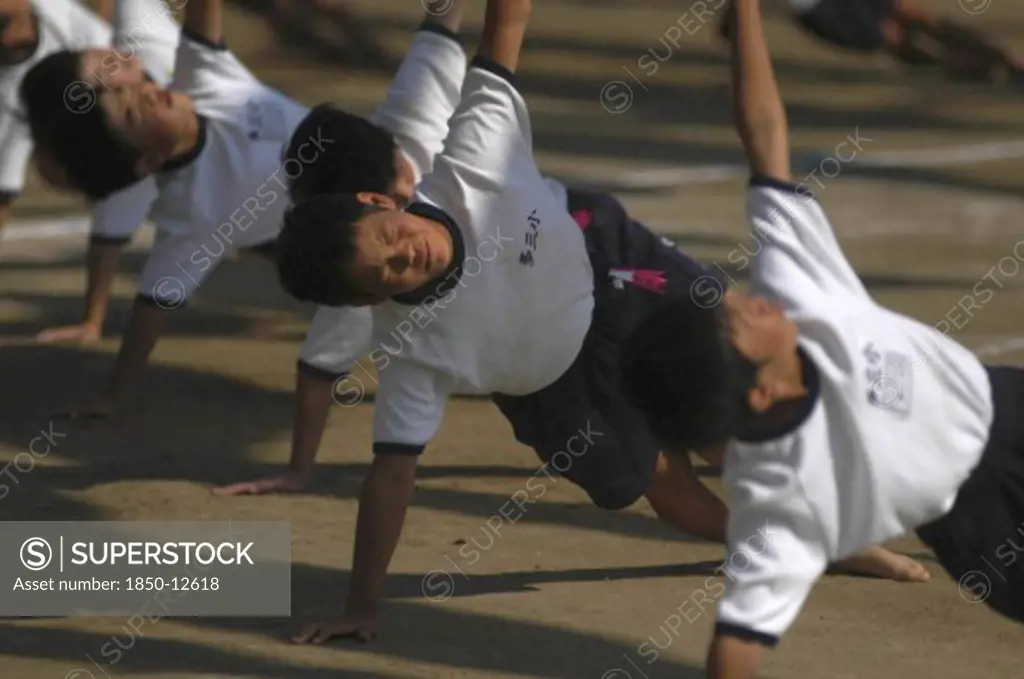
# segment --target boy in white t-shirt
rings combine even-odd
[[[153,210],[159,238],[146,270],[153,268],[155,259],[167,265],[175,258],[165,255],[192,250],[191,256],[151,285],[143,280],[141,291],[179,293],[186,286],[193,290],[231,242],[243,239],[231,232],[236,229],[252,242],[253,217],[259,216],[259,229],[273,227],[274,238],[279,224],[274,223],[286,205],[285,188],[304,186],[311,169],[326,162],[327,150],[337,146],[350,164],[373,155],[377,148],[386,144],[396,191],[410,193],[440,148],[447,129],[447,121],[458,100],[461,75],[465,70],[465,56],[456,36],[465,0],[457,0],[442,17],[427,12],[384,102],[367,121],[323,106],[311,111],[301,107],[304,118],[295,124],[289,138],[272,146],[270,155],[261,152],[270,145],[255,137],[252,126],[282,118],[267,105],[284,98],[260,85],[226,52],[211,60],[215,87],[200,88],[191,95],[200,118],[209,117],[215,148],[197,159],[213,173],[219,162],[222,174],[262,180],[246,198],[232,204],[230,195],[220,195],[220,207],[226,218],[211,234],[197,228],[189,231],[168,215],[166,192],[185,190],[196,178],[183,171],[160,172],[161,198]],[[368,332],[369,311],[352,309],[322,309],[316,316],[303,353],[312,363],[300,362],[298,402],[330,399],[329,384],[325,398],[304,376],[332,359],[341,344],[352,343]],[[231,155],[223,153],[224,135],[237,142],[237,120],[231,120],[231,106],[245,100],[245,141],[236,144]],[[272,238],[257,243],[251,248],[273,256]],[[50,74],[44,93],[51,96],[63,80]],[[204,193],[200,197],[211,212],[217,211],[216,195]],[[181,295],[163,302],[164,307],[179,306]],[[368,187],[384,191],[367,176]],[[160,309],[143,309],[142,314],[158,314]],[[114,386],[124,381],[115,373]],[[246,171],[226,169],[233,165]]]
[[[1024,622],[1024,563],[1006,545],[1024,525],[1024,441],[1019,423],[1024,403],[1024,370],[983,366],[970,351],[928,326],[875,304],[844,256],[828,220],[814,196],[792,183],[786,119],[762,31],[759,0],[737,0],[733,55],[733,82],[736,122],[753,173],[747,199],[752,235],[764,244],[753,264],[750,294],[726,293],[717,305],[683,295],[671,299],[638,326],[626,349],[622,370],[626,389],[662,442],[674,451],[724,449],[724,478],[732,503],[727,543],[744,566],[729,571],[708,663],[709,677],[735,679],[754,678],[765,647],[772,647],[792,624],[828,562],[915,530],[954,579],[976,574],[969,586],[989,586],[987,604],[1013,619]]]
[[[238,248],[263,245],[274,240],[287,201],[283,191],[285,172],[301,170],[301,160],[283,157],[282,150],[307,109],[257,80],[222,43],[222,0],[191,0],[187,5],[170,90],[151,82],[97,91],[95,105],[76,110],[63,104],[64,91],[73,84],[61,53],[39,62],[25,77],[22,87],[34,139],[74,188],[96,201],[150,176],[156,180],[159,194],[149,215],[157,225],[157,239],[140,276],[138,293],[110,383],[101,398],[79,414],[106,415],[129,395],[167,321],[167,310],[181,307],[226,255]],[[314,154],[323,140],[308,139],[302,151]]]
[[[171,81],[180,30],[168,6],[161,0],[119,0],[113,11],[113,45],[103,48],[83,49],[88,43],[78,45],[79,51],[68,51],[73,45],[54,42],[49,50],[40,50],[33,62],[59,52],[70,79],[73,74],[78,78],[62,92],[62,104],[77,110],[95,105],[97,92],[138,84],[147,80],[165,86]],[[93,342],[99,339],[107,314],[111,288],[123,249],[149,214],[158,192],[154,178],[147,178],[98,203],[93,207],[87,258],[87,279],[83,320],[79,323],[44,330],[36,338],[42,342]],[[36,165],[48,183],[66,186],[66,178],[43,150],[35,154]],[[22,136],[29,138],[28,124],[20,125]],[[59,5],[43,4],[50,13]],[[50,22],[43,21],[40,26],[45,30]]]
[[[25,75],[33,66],[52,54],[69,49],[85,50],[72,67],[76,73],[77,89],[68,91],[68,104],[85,104],[89,95],[72,102],[71,97],[82,95],[88,87],[115,87],[138,82],[147,76],[163,84],[170,80],[177,32],[175,25],[152,10],[161,0],[128,0],[126,7],[132,26],[142,25],[129,35],[113,33],[105,21],[74,0],[0,0],[0,166],[0,234],[9,215],[11,204],[23,189],[27,165],[34,149],[24,104],[20,96],[20,85]],[[152,180],[125,189],[94,207],[90,229],[94,237],[90,250],[90,287],[103,286],[105,277],[100,263],[118,255],[121,249],[110,244],[132,232],[145,217],[157,192]],[[42,335],[40,339],[96,339],[106,311],[105,299],[87,306],[86,323],[81,327],[60,329]],[[110,43],[113,37],[120,52],[115,52]],[[45,170],[48,164],[40,162],[40,169]]]
[[[787,0],[798,26],[817,38],[837,47],[862,53],[886,52],[902,63],[913,66],[939,66],[954,76],[980,80],[1021,79],[1024,75],[1024,62],[1009,50],[1001,46],[979,30],[953,18],[936,13],[916,0]],[[734,12],[730,7],[724,14],[720,29],[722,36],[728,39]],[[732,0],[718,0],[707,8],[714,11]]]
[[[456,393],[490,394],[512,424],[517,438],[532,447],[561,474],[584,488],[598,506],[615,510],[632,504],[650,490],[658,453],[639,415],[624,403],[614,378],[620,337],[663,289],[690,285],[704,271],[626,216],[620,204],[606,198],[593,201],[573,218],[565,189],[541,177],[533,158],[529,117],[513,75],[530,5],[522,0],[490,0],[480,52],[469,69],[444,149],[404,210],[388,195],[368,191],[353,195],[318,195],[294,206],[279,239],[279,270],[284,288],[300,299],[338,306],[371,306],[380,384],[375,403],[374,460],[363,485],[350,594],[343,619],[304,630],[296,640],[321,642],[334,635],[373,636],[381,587],[411,499],[417,458],[438,429],[449,395]],[[713,530],[715,516],[702,517]],[[671,489],[685,497],[687,488]]]

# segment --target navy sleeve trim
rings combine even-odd
[[[182,308],[187,305],[187,300],[183,299],[177,302],[171,301],[163,301],[149,295],[138,293],[135,298],[137,302],[147,306],[158,308],[165,310],[173,310]]]
[[[749,641],[757,643],[769,648],[773,648],[778,645],[780,638],[777,636],[761,632],[745,627],[728,623],[718,622],[715,628],[715,636],[731,636],[745,641]]]
[[[223,39],[216,41],[211,41],[206,37],[193,32],[186,28],[182,28],[181,36],[185,37],[191,41],[202,45],[210,49],[220,51],[227,51],[227,46]]]
[[[20,195],[20,191],[6,190],[0,190],[0,206],[4,206],[8,205],[16,199]]]
[[[749,184],[752,187],[760,187],[773,189],[793,194],[805,198],[817,200],[816,194],[804,185],[782,180],[768,176],[759,175],[751,177]]]
[[[426,445],[419,445],[395,443],[383,442],[375,442],[373,445],[373,453],[376,455],[387,455],[418,456],[422,454],[425,449]]]
[[[462,46],[463,42],[460,36],[446,26],[434,22],[426,18],[419,26],[417,30],[436,34],[447,38]]]
[[[511,85],[518,90],[518,84],[515,75],[505,67],[490,59],[481,55],[477,55],[472,60],[470,64],[470,68],[478,68],[489,72],[505,80]]]
[[[89,245],[106,246],[126,246],[131,240],[131,236],[107,236],[99,234],[92,234],[89,238]]]
[[[318,367],[300,358],[297,362],[297,371],[302,375],[313,378],[333,382],[343,378],[350,374],[348,371],[333,371]]]

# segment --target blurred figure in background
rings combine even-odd
[[[789,9],[803,29],[834,46],[866,53],[885,51],[901,63],[916,66],[939,66],[951,76],[965,79],[1000,82],[1011,80],[1024,82],[1024,61],[981,32],[923,7],[918,0],[788,0]],[[731,1],[720,27],[721,36],[728,40],[734,18]]]

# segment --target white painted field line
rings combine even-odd
[[[949,147],[879,151],[868,150],[850,162],[851,166],[899,168],[950,167],[1024,158],[1024,140],[1009,140],[1001,142],[975,143]],[[716,165],[671,167],[613,173],[607,178],[626,188],[666,188],[691,184],[715,183],[746,175],[749,171],[745,164],[718,164]],[[830,154],[822,152],[812,152],[797,157],[793,164],[798,167],[819,162]]]
[[[1024,140],[970,144],[952,147],[873,152],[868,152],[852,161],[853,165],[860,165],[882,167],[934,167],[968,165],[996,161],[1018,159],[1024,157]]]
[[[39,220],[12,220],[5,229],[0,242],[7,243],[57,238],[68,235],[83,234],[89,232],[90,218],[78,215],[69,217]]]
[[[987,343],[977,348],[974,353],[980,358],[994,358],[1018,351],[1024,349],[1024,337],[1012,337],[1000,341]]]

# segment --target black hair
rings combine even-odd
[[[625,344],[621,361],[622,385],[627,399],[644,414],[654,435],[668,451],[681,452],[722,443],[739,434],[750,414],[746,395],[755,382],[758,368],[738,352],[726,334],[724,307],[720,304],[709,306],[698,303],[690,296],[680,295],[668,298],[640,321]]]
[[[62,51],[51,54],[34,65],[25,76],[21,85],[21,96],[26,108],[33,141],[40,148],[46,151],[65,171],[72,184],[93,200],[100,200],[135,183],[140,179],[136,169],[141,154],[123,139],[109,124],[99,102],[100,92],[81,80],[81,54],[73,51]]]
[[[287,293],[299,300],[329,306],[351,306],[363,293],[352,282],[349,271],[355,257],[355,223],[368,214],[379,211],[378,206],[362,204],[352,195],[327,195],[316,196],[291,208],[286,212],[283,228],[277,239],[277,265],[280,282]]]
[[[325,193],[354,194],[363,191],[387,194],[396,178],[395,156],[396,146],[393,136],[389,132],[366,119],[343,111],[330,104],[321,104],[311,110],[292,134],[285,157],[301,164],[301,170],[289,183],[290,197],[295,204]]]

